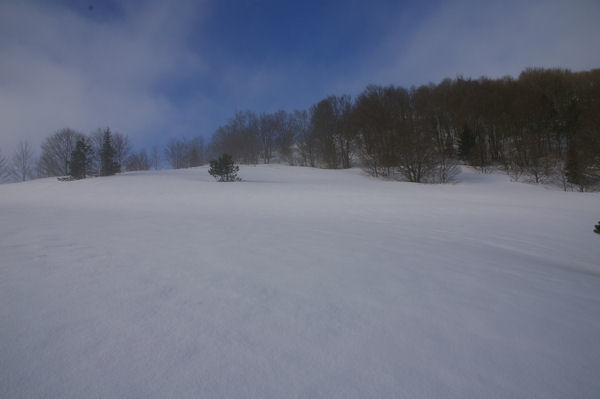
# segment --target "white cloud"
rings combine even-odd
[[[150,129],[165,127],[177,111],[171,101],[160,94],[161,84],[172,75],[184,78],[203,69],[202,60],[185,46],[185,38],[191,28],[191,16],[196,15],[194,2],[178,2],[176,6],[168,6],[166,2],[157,1],[138,4],[136,8],[125,9],[123,15],[115,18],[96,18],[62,7],[51,7],[33,2],[0,3],[0,145],[10,149],[19,139],[28,139],[35,145],[55,130],[67,126],[86,132],[104,126],[128,133],[135,139]]]
[[[459,75],[476,78],[480,76],[499,77],[509,74],[514,76],[527,67],[558,67],[582,70],[600,67],[600,53],[597,48],[600,35],[600,3],[594,0],[584,1],[555,1],[509,1],[497,2],[463,1],[444,2],[421,22],[413,32],[407,32],[401,25],[383,41],[376,61],[368,65],[359,78],[362,81],[408,85],[425,83]]]

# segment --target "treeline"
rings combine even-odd
[[[347,168],[359,164],[373,175],[405,179],[412,182],[447,182],[455,173],[458,162],[470,164],[483,172],[499,167],[516,179],[527,179],[537,183],[554,182],[562,185],[565,190],[573,187],[581,191],[597,188],[600,182],[600,69],[576,73],[560,69],[527,69],[516,79],[509,77],[498,79],[446,79],[438,84],[410,88],[369,86],[353,100],[350,96],[330,96],[314,105],[307,111],[280,112],[258,115],[251,111],[239,112],[213,134],[208,150],[211,158],[223,153],[231,154],[236,162],[252,164],[276,161],[299,165],[333,168]]]
[[[216,158],[221,154],[226,153],[232,156],[235,162],[244,164],[271,163],[276,156],[276,161],[294,164],[293,153],[293,146],[301,135],[301,130],[307,127],[307,114],[300,112],[288,113],[284,111],[280,111],[271,114],[265,113],[258,115],[251,111],[237,112],[224,126],[220,126],[213,135],[208,148],[209,158]]]
[[[158,169],[163,161],[173,169],[199,166],[225,153],[231,155],[236,163],[249,164],[280,162],[295,165],[328,168],[348,168],[359,165],[373,175],[418,182],[448,182],[456,173],[458,163],[465,163],[485,172],[495,168],[503,170],[514,178],[540,183],[560,184],[565,189],[587,190],[600,188],[600,69],[582,72],[559,69],[527,69],[517,78],[446,79],[441,82],[408,89],[396,86],[369,86],[354,99],[347,95],[326,97],[306,110],[282,111],[258,114],[252,111],[238,112],[215,131],[207,146],[201,136],[190,139],[171,139],[161,152],[155,145],[148,154],[144,149],[134,152],[126,134],[111,133],[115,171]],[[21,142],[12,158],[6,160],[0,151],[0,180],[20,181],[35,177],[72,175],[72,156],[80,139],[85,158],[85,175],[102,175],[102,150],[107,129],[97,131],[87,136],[70,129],[62,129],[46,139],[41,147],[41,156],[37,161],[28,142]]]
[[[13,157],[7,160],[0,155],[0,167],[3,181],[24,181],[36,178],[59,176],[79,179],[89,176],[102,176],[111,175],[126,170],[144,170],[149,169],[154,165],[158,167],[154,154],[149,156],[145,150],[134,151],[127,135],[118,132],[112,133],[109,128],[97,130],[88,136],[69,128],[63,128],[46,138],[41,145],[40,157],[36,159],[35,154],[29,142],[21,141],[18,145]]]
[[[89,136],[69,128],[64,128],[57,131],[43,141],[40,150],[41,155],[37,159],[29,142],[21,141],[11,159],[6,159],[0,150],[0,182],[16,182],[45,177],[61,177],[77,179],[93,176],[106,176],[125,171],[137,171],[153,169],[159,169],[164,160],[171,168],[184,168],[204,165],[205,156],[204,139],[200,137],[189,139],[171,139],[161,153],[156,145],[148,152],[144,149],[134,151],[128,136],[118,132],[111,132],[109,128],[98,129]]]

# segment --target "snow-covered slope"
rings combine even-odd
[[[213,398],[600,398],[600,237],[591,232],[600,215],[600,195],[568,193],[508,181],[505,176],[463,172],[455,185],[423,185],[382,181],[363,176],[359,170],[333,171],[277,166],[241,167],[242,183],[214,183],[205,168],[131,174],[66,183],[50,179],[0,186],[0,398],[163,398],[168,397]]]

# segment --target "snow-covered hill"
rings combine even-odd
[[[71,182],[49,179],[0,186],[0,398],[168,398],[600,398],[600,237],[591,232],[600,215],[599,194],[567,193],[509,181],[505,176],[463,172],[455,185],[423,185],[375,180],[356,170],[336,171],[278,166],[241,167],[242,183],[215,183],[204,168],[177,171],[145,172]]]

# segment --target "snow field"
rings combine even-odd
[[[268,165],[240,168],[241,183],[215,183],[205,169],[134,173],[67,183],[50,179],[0,186],[0,398],[60,398],[102,397],[305,398],[532,398],[596,398],[600,393],[600,238],[591,232],[600,208],[599,194],[568,193],[512,182],[502,175],[480,175],[465,169],[455,185],[420,185],[371,179],[357,170],[336,171]]]

